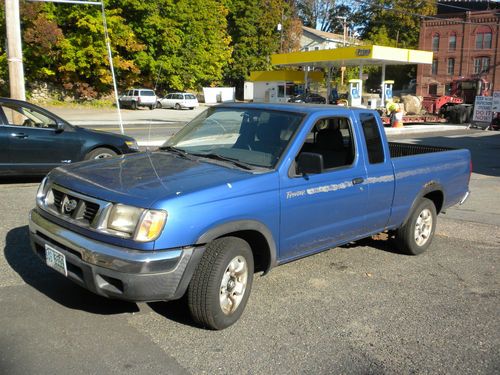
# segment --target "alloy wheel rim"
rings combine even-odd
[[[223,275],[220,287],[220,292],[219,296],[220,306],[225,315],[229,315],[235,312],[243,299],[246,290],[248,277],[248,268],[246,260],[243,256],[237,256],[229,262]]]
[[[94,159],[99,159],[110,158],[114,155],[112,155],[108,153],[103,153],[96,155]]]
[[[422,246],[426,244],[430,237],[432,230],[433,220],[431,211],[428,209],[424,209],[419,215],[416,221],[415,227],[415,231],[414,235],[415,241],[418,246]]]

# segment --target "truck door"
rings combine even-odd
[[[285,260],[300,256],[306,253],[323,250],[336,243],[351,239],[365,232],[364,224],[365,208],[367,206],[368,192],[364,184],[366,177],[362,153],[358,152],[349,116],[322,118],[314,124],[297,156],[302,152],[317,153],[323,155],[324,169],[322,173],[306,175],[299,174],[294,163],[290,169],[288,175],[282,177],[280,198],[281,204],[280,243],[280,259]]]
[[[363,135],[364,145],[368,159],[366,162],[367,179],[366,184],[368,191],[368,200],[366,208],[366,227],[369,232],[382,231],[386,225],[390,217],[394,194],[395,185],[394,178],[394,170],[392,164],[388,147],[383,148],[387,143],[385,136],[385,132],[381,134],[382,125],[377,120],[375,113],[371,112],[358,112],[358,119],[360,123]]]

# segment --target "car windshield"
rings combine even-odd
[[[217,157],[232,160],[252,166],[266,168],[274,168],[280,157],[287,146],[302,120],[303,114],[252,108],[235,108],[211,107],[189,123],[162,147],[166,148],[173,147],[186,153],[201,156]]]

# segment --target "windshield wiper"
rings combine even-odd
[[[185,151],[174,147],[172,146],[163,146],[158,149],[160,150],[170,152],[177,155],[182,157],[186,159],[190,159]]]
[[[192,155],[209,159],[217,160],[221,161],[228,162],[242,169],[248,170],[252,170],[256,168],[246,163],[244,163],[232,158],[222,156],[218,154],[212,153],[193,153],[190,155]]]

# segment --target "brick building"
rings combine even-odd
[[[435,19],[427,19],[422,21],[420,30],[419,49],[430,51],[434,53],[432,66],[426,65],[419,65],[417,69],[417,82],[416,93],[423,96],[431,94],[443,95],[449,89],[451,81],[460,77],[482,77],[491,83],[492,90],[500,90],[500,46],[499,42],[500,22],[500,9],[492,10],[469,11],[460,13],[438,14]]]

